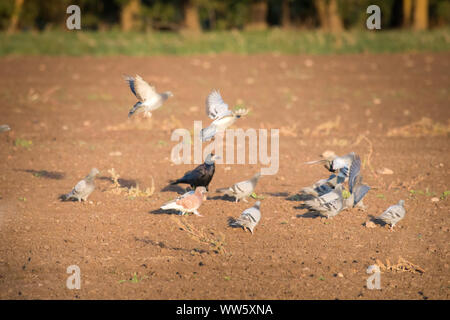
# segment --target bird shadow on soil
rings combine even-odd
[[[374,216],[369,214],[368,217],[368,221],[369,221],[377,225],[384,227],[387,225],[389,224],[381,220],[377,219],[378,218]],[[365,225],[366,222],[365,222],[361,225]]]
[[[170,185],[170,184],[164,187],[164,188],[159,191],[162,192],[169,192],[169,191],[178,193],[179,194],[183,194],[187,192],[188,190],[178,185]]]
[[[314,219],[319,218],[321,217],[319,213],[316,211],[312,210],[307,206],[304,204],[300,204],[302,205],[296,206],[295,205],[294,209],[307,209],[308,211],[302,214],[299,214],[295,216],[298,218],[309,218]]]
[[[312,195],[304,194],[296,194],[289,196],[285,198],[285,200],[290,201],[305,201],[310,200],[314,198]]]
[[[152,210],[147,213],[152,214],[164,214],[171,215],[171,214],[175,215],[179,215],[179,211],[174,209],[164,210],[160,208],[157,209],[153,210]]]
[[[269,192],[264,192],[261,194],[270,196],[275,197],[288,197],[289,195],[289,193],[285,192],[273,192],[275,193]]]
[[[66,173],[54,171],[41,170],[27,169],[15,169],[15,171],[20,171],[30,173],[34,176],[36,177],[40,177],[49,179],[60,180],[64,178]]]
[[[231,196],[225,195],[217,195],[219,196],[209,197],[208,196],[208,200],[220,200],[232,202],[236,202],[235,198]]]
[[[138,181],[134,179],[127,179],[119,178],[117,181],[119,184],[121,188],[128,188],[126,189],[136,188],[138,184]],[[110,177],[105,176],[104,176],[97,177],[98,180],[107,181],[114,183],[114,180]]]

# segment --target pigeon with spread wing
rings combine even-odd
[[[207,96],[206,102],[206,113],[209,118],[213,119],[213,121],[208,127],[201,129],[200,136],[202,141],[208,141],[214,138],[214,136],[218,133],[224,132],[228,127],[235,123],[237,119],[247,114],[248,114],[248,110],[244,108],[234,111],[230,111],[228,104],[225,103],[218,91],[214,90]]]
[[[128,83],[132,92],[136,96],[139,101],[135,104],[129,112],[128,117],[144,112],[144,117],[151,117],[151,112],[161,107],[168,98],[173,96],[172,92],[168,91],[164,92],[160,94],[156,92],[155,86],[150,85],[137,74],[136,77],[126,76],[124,78]]]

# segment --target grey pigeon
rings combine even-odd
[[[321,215],[330,218],[335,216],[340,213],[340,212],[344,207],[344,201],[342,193],[342,184],[338,184],[334,190],[319,197],[314,197],[313,199],[305,201],[305,205],[311,210],[318,212]]]
[[[261,202],[257,201],[254,206],[243,211],[243,212],[239,218],[235,220],[230,223],[230,226],[237,227],[242,227],[246,232],[246,228],[250,230],[251,234],[253,234],[254,229],[260,220],[261,216],[260,208]]]
[[[10,129],[10,127],[9,126],[5,124],[6,125],[0,125],[0,132],[2,132],[9,131]]]
[[[247,114],[248,110],[243,108],[233,112],[229,110],[228,104],[224,102],[219,92],[214,89],[208,96],[206,100],[206,113],[208,117],[214,120],[209,126],[201,130],[200,135],[202,141],[208,141],[212,139],[217,133],[223,132],[230,126],[239,118]]]
[[[138,75],[134,78],[130,76],[125,76],[125,79],[128,83],[133,94],[137,97],[139,101],[135,104],[129,112],[128,117],[130,117],[135,114],[140,114],[138,113],[144,112],[144,117],[151,117],[151,112],[161,107],[168,98],[173,96],[172,92],[168,91],[160,94],[156,92],[155,87],[150,85]]]
[[[99,174],[99,170],[95,168],[93,168],[87,176],[82,180],[77,183],[71,192],[67,194],[62,196],[61,199],[66,201],[72,199],[76,199],[79,203],[81,200],[86,201],[90,194],[94,191],[95,187],[95,182],[94,184],[95,177]]]
[[[406,211],[404,207],[404,200],[399,200],[398,204],[390,206],[389,208],[378,217],[376,219],[384,222],[390,225],[390,228],[392,231],[396,223],[403,219],[406,213]]]
[[[300,190],[300,193],[304,195],[310,195],[316,197],[318,197],[330,192],[336,187],[337,183],[337,177],[335,174],[331,174],[329,178],[325,179],[322,179],[318,181],[311,186],[305,187]]]
[[[246,202],[248,201],[244,198],[246,198],[250,196],[253,192],[259,179],[261,175],[258,171],[258,173],[254,175],[251,179],[244,181],[239,182],[228,188],[224,188],[218,189],[215,191],[222,193],[226,194],[226,195],[235,197],[235,202],[237,202],[242,199]]]
[[[329,171],[334,173],[338,170],[337,179],[337,183],[343,183],[347,180],[349,172],[350,167],[353,161],[357,155],[353,152],[343,156],[337,156],[333,154],[329,155],[324,159],[307,162],[305,164],[310,164],[323,163]]]
[[[367,193],[371,188],[367,185],[362,183],[362,175],[360,174],[361,166],[361,160],[359,156],[355,155],[350,167],[349,179],[348,184],[349,182],[349,191],[351,195],[350,197],[353,201],[352,207],[359,205],[363,209],[365,209],[362,199]]]

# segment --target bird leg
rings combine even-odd
[[[202,216],[197,210],[196,208],[194,211],[193,209],[193,213],[198,216]]]

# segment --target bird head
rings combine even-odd
[[[404,206],[404,200],[400,200],[398,204],[401,206]]]
[[[173,97],[174,96],[172,92],[171,91],[167,91],[164,93],[168,96],[166,97]]]
[[[261,203],[258,199],[258,201],[256,201],[254,207],[258,208],[259,210]]]
[[[221,157],[212,153],[210,153],[205,160],[205,163],[208,164],[212,164],[217,160],[221,159]]]
[[[207,193],[206,188],[202,186],[200,186],[195,189],[195,193],[199,196],[201,196],[204,201],[207,199],[206,195]]]
[[[92,168],[90,172],[89,176],[94,177],[100,173],[100,171],[96,168]]]

